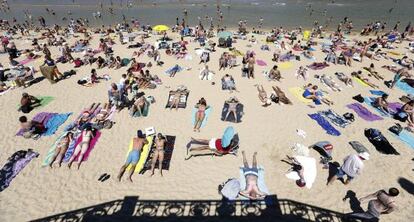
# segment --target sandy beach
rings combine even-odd
[[[68,169],[64,163],[61,168],[41,167],[48,151],[57,138],[64,131],[64,127],[75,119],[83,109],[93,103],[103,103],[108,101],[107,92],[112,82],[117,83],[128,67],[117,69],[97,69],[98,75],[108,74],[111,79],[86,87],[77,84],[78,80],[89,75],[91,69],[97,67],[86,65],[74,69],[72,63],[57,64],[60,71],[76,70],[76,75],[54,84],[44,80],[27,88],[16,88],[0,96],[2,126],[0,130],[1,140],[0,162],[2,166],[14,152],[30,148],[41,154],[26,166],[0,195],[0,221],[29,221],[131,196],[146,200],[221,200],[217,187],[228,179],[239,177],[239,168],[242,164],[241,151],[246,151],[249,163],[254,152],[258,152],[258,163],[265,168],[265,181],[270,193],[288,199],[341,213],[352,212],[349,201],[342,201],[348,191],[354,191],[358,198],[379,190],[397,187],[401,194],[395,199],[398,209],[388,215],[381,215],[381,221],[413,221],[413,148],[401,141],[387,129],[397,121],[391,118],[368,122],[355,114],[355,120],[345,128],[334,127],[340,131],[340,136],[329,135],[313,120],[307,115],[318,111],[331,109],[340,114],[352,111],[345,106],[357,102],[351,98],[358,94],[369,97],[371,88],[354,82],[354,87],[347,87],[335,77],[335,80],[343,90],[339,92],[331,91],[313,76],[325,74],[332,76],[336,72],[342,72],[348,75],[374,63],[377,70],[388,80],[393,79],[394,73],[379,67],[394,64],[391,60],[382,59],[376,61],[365,58],[363,62],[353,62],[352,67],[331,64],[323,70],[309,70],[309,80],[295,78],[296,69],[314,62],[301,56],[301,61],[292,61],[293,66],[287,69],[280,69],[283,79],[279,82],[269,81],[261,74],[277,63],[271,60],[275,46],[269,43],[270,51],[264,51],[259,48],[265,44],[266,35],[256,35],[257,45],[238,39],[232,46],[243,52],[254,50],[256,59],[265,60],[266,66],[255,66],[255,80],[241,77],[241,66],[219,71],[219,57],[224,52],[229,52],[228,48],[216,48],[216,52],[210,53],[209,69],[216,73],[211,81],[199,79],[199,70],[203,68],[195,49],[201,47],[189,36],[188,54],[192,56],[192,60],[179,59],[165,54],[165,50],[160,50],[163,66],[154,66],[149,69],[152,75],[157,75],[163,82],[154,89],[144,89],[146,96],[153,96],[156,102],[150,105],[148,117],[131,118],[126,108],[116,113],[112,119],[115,123],[111,129],[101,130],[102,134],[87,160],[82,165],[80,169]],[[309,146],[319,141],[329,141],[333,146],[333,160],[341,164],[347,155],[355,153],[348,141],[360,141],[370,152],[370,159],[365,162],[363,174],[346,186],[338,181],[327,187],[328,170],[318,163],[320,154],[310,149],[310,156],[317,160],[317,177],[311,189],[297,187],[294,181],[284,176],[290,166],[280,161],[287,155],[294,155],[293,144],[300,143]],[[120,183],[116,179],[119,169],[125,161],[129,142],[138,129],[143,129],[153,126],[157,131],[176,138],[169,170],[163,170],[163,178],[157,172],[150,178],[148,170],[144,175],[134,174],[132,184],[124,178]],[[46,106],[38,108],[26,115],[29,119],[39,112],[73,113],[55,134],[35,140],[27,139],[14,135],[19,129],[18,119],[23,113],[16,111],[23,91],[35,96],[52,96],[56,98]],[[194,157],[186,161],[186,146],[192,137],[209,139],[221,136],[227,126],[233,126],[240,138],[240,146],[238,155],[210,156]],[[327,92],[334,105],[323,105],[312,108],[297,98],[288,89],[292,87],[301,87],[308,83],[314,83]],[[401,155],[385,155],[378,152],[363,134],[366,128],[378,128]],[[255,84],[261,84],[270,96],[272,86],[279,86],[294,104],[290,105],[273,104],[268,107],[262,107]],[[235,95],[244,106],[244,115],[241,123],[224,122],[220,119],[224,101]],[[202,96],[212,109],[205,126],[198,132],[193,132],[192,117],[193,107]],[[190,91],[186,108],[177,110],[165,109],[169,91],[175,89],[182,84]],[[398,98],[407,94],[397,88],[388,89],[382,81],[370,78],[383,91],[389,94],[388,102],[401,102]],[[111,34],[116,43],[112,48],[116,56],[130,59],[134,50],[120,44],[115,34]],[[221,89],[220,79],[226,74],[233,75],[238,91],[230,93]],[[170,77],[164,72],[175,64],[192,68],[177,73],[175,77]],[[19,49],[31,48],[31,41],[23,37],[12,40]],[[405,41],[392,51],[414,57],[406,48],[409,42]],[[317,45],[314,53],[315,61],[322,62],[326,56]],[[98,48],[100,35],[93,33],[90,47]],[[43,56],[27,64],[39,69],[44,60]],[[7,67],[9,55],[0,53],[0,63]],[[143,54],[136,60],[146,64],[153,59]],[[110,174],[110,178],[104,182],[97,181],[102,173]],[[154,34],[146,42],[152,44],[162,36]],[[61,54],[56,47],[50,47],[53,58]],[[304,139],[296,134],[297,128],[305,131],[307,135]],[[175,41],[179,40],[179,34],[168,32],[168,36]],[[345,36],[349,40],[369,38],[357,35]],[[66,40],[71,46],[77,38],[72,37]],[[71,53],[75,57],[81,57],[83,53]],[[365,105],[374,114],[374,108]],[[209,40],[218,42],[217,36]],[[237,57],[237,62],[241,63],[242,57]],[[360,206],[366,210],[366,202]],[[34,76],[41,76],[39,71]]]

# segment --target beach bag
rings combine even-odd
[[[400,134],[403,129],[401,125],[399,124],[397,124],[389,128],[389,132],[390,131],[395,134],[398,135]]]
[[[87,80],[85,80],[81,79],[83,80],[79,80],[76,82],[80,85],[83,85],[87,83]]]
[[[354,119],[354,115],[353,114],[348,112],[349,113],[346,113],[342,116],[347,120],[352,122],[356,119]]]
[[[402,122],[405,122],[406,121],[408,117],[407,113],[401,111],[397,113],[394,118]]]
[[[360,95],[362,94],[359,94],[353,97],[352,98],[360,103],[364,103],[364,98]]]

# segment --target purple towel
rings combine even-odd
[[[16,152],[10,157],[9,157],[7,162],[0,171],[0,192],[7,188],[15,177],[29,164],[31,160],[38,157],[39,155],[38,153],[33,151],[30,149],[27,151],[21,150]]]
[[[403,105],[401,103],[397,102],[392,102],[388,104],[388,108],[394,113],[396,113],[400,110]]]
[[[383,120],[383,118],[375,114],[370,112],[369,110],[360,104],[358,103],[353,103],[346,106],[346,107],[353,110],[363,119],[367,121],[372,121]]]
[[[326,132],[327,133],[334,136],[339,136],[341,135],[339,131],[334,128],[323,116],[318,113],[314,113],[316,114],[308,114],[308,116],[317,122]]]

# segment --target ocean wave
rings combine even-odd
[[[284,2],[276,2],[271,5],[278,6],[286,6],[286,3]]]

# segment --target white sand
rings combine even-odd
[[[231,177],[238,177],[238,166],[242,165],[241,152],[237,157],[230,155],[222,157],[198,157],[185,161],[185,147],[191,137],[207,139],[220,136],[227,125],[233,125],[241,138],[240,150],[246,151],[250,163],[254,151],[258,151],[258,162],[266,168],[266,182],[271,192],[281,198],[286,198],[343,213],[351,212],[348,201],[341,201],[348,190],[353,190],[359,198],[379,189],[400,188],[401,194],[395,201],[401,209],[391,214],[382,216],[383,221],[410,221],[414,219],[412,194],[401,188],[397,181],[401,177],[414,181],[412,170],[412,158],[413,150],[386,131],[395,121],[389,118],[382,121],[367,122],[356,116],[356,121],[344,129],[337,128],[343,134],[337,138],[329,135],[306,115],[328,107],[309,108],[288,92],[288,88],[305,84],[304,80],[297,80],[294,75],[298,66],[312,63],[306,59],[294,63],[294,67],[288,70],[282,70],[283,79],[281,83],[268,82],[260,72],[270,69],[274,63],[270,59],[275,46],[270,46],[270,52],[260,50],[260,43],[251,48],[257,53],[257,57],[267,62],[267,67],[256,66],[256,78],[252,80],[241,77],[240,67],[218,72],[218,57],[228,49],[217,48],[217,52],[211,54],[210,69],[216,72],[213,85],[208,81],[202,81],[198,79],[199,59],[193,50],[199,45],[191,42],[188,47],[193,57],[193,61],[177,60],[162,53],[163,67],[151,67],[151,73],[159,76],[164,83],[155,90],[145,90],[145,94],[154,96],[157,102],[150,107],[150,115],[145,118],[131,118],[126,109],[114,116],[115,124],[111,130],[104,130],[88,161],[84,162],[80,170],[68,169],[65,164],[59,169],[42,168],[41,164],[48,150],[59,134],[64,130],[61,126],[55,135],[34,141],[13,136],[19,127],[18,117],[23,115],[15,110],[23,91],[36,96],[47,95],[57,98],[47,106],[37,109],[27,116],[31,117],[40,111],[59,112],[75,112],[63,127],[76,117],[82,109],[94,102],[107,102],[107,90],[112,82],[118,82],[126,68],[118,70],[100,69],[97,74],[110,74],[112,81],[104,81],[92,87],[78,86],[77,80],[90,73],[91,66],[84,66],[77,70],[77,75],[53,85],[45,80],[26,89],[18,88],[0,97],[1,111],[1,143],[0,162],[2,166],[16,150],[31,148],[40,153],[39,157],[31,162],[12,182],[10,186],[0,194],[0,221],[26,221],[81,208],[133,195],[145,199],[163,200],[202,199],[221,199],[217,191],[217,186]],[[362,142],[371,152],[371,159],[366,161],[363,174],[346,187],[338,181],[328,188],[325,184],[329,172],[318,163],[318,175],[311,190],[298,188],[295,183],[283,176],[289,166],[279,161],[288,154],[292,154],[290,147],[296,142],[309,145],[322,140],[330,140],[334,146],[334,160],[340,163],[345,156],[355,152],[347,143],[353,139]],[[164,170],[164,178],[156,174],[151,179],[147,171],[144,175],[134,175],[132,184],[124,179],[121,183],[115,180],[118,170],[125,160],[127,146],[137,129],[142,129],[153,125],[159,133],[177,136],[169,172]],[[370,127],[380,129],[401,154],[397,156],[379,154],[363,135],[363,130]],[[254,84],[263,84],[269,96],[273,85],[279,85],[295,105],[274,105],[264,108],[260,104]],[[355,101],[350,98],[359,93],[368,97],[370,88],[355,83],[355,88],[348,88],[334,78],[345,90],[339,93],[333,92],[329,95],[336,104],[331,108],[341,114],[351,111],[344,106]],[[220,121],[223,102],[231,96],[237,96],[245,106],[245,115],[242,123],[234,124]],[[194,133],[191,121],[192,107],[202,96],[213,109],[205,128],[199,133]],[[164,110],[169,90],[182,84],[188,86],[190,93],[187,108],[176,111]],[[354,67],[348,68],[342,65],[333,65],[321,71],[310,71],[310,81],[325,89],[313,76],[325,73],[331,75],[339,70],[347,74],[373,62],[366,58],[363,63],[354,62]],[[239,91],[231,94],[221,90],[220,78],[227,73],[233,75]],[[191,71],[181,71],[173,79],[165,75],[163,71],[176,64],[193,67]],[[403,93],[399,89],[389,90],[381,82],[372,79],[381,89],[391,93],[389,101],[396,101]],[[126,58],[132,55],[133,49],[127,49],[116,40],[115,54]],[[394,74],[380,68],[382,64],[392,64],[392,61],[375,62],[377,69],[389,80]],[[239,41],[234,45],[242,52],[248,50],[246,41]],[[97,179],[103,173],[111,174],[111,178],[102,184]],[[19,49],[30,47],[30,42],[15,40]],[[307,138],[303,139],[295,134],[298,128],[307,131]],[[72,68],[72,64],[57,64],[61,72]],[[0,62],[6,65],[8,60],[6,54],[0,54]],[[317,61],[322,61],[324,56],[319,49],[316,53]],[[97,48],[99,36],[94,36],[92,47]],[[136,61],[143,62],[151,61],[146,55]],[[59,54],[55,46],[51,53],[55,57]],[[310,155],[319,160],[319,156],[314,150]],[[40,65],[41,59],[30,64]],[[398,51],[406,50],[400,44]],[[150,38],[147,42],[153,42],[155,38]],[[366,210],[366,203],[362,203],[362,207]]]

